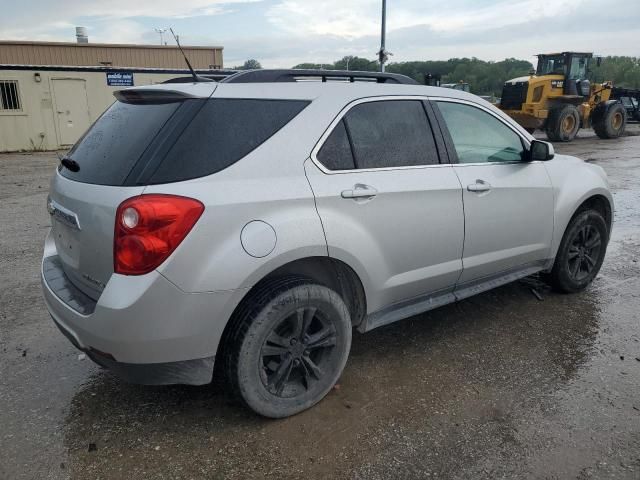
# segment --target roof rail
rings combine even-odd
[[[322,82],[333,81],[346,81],[351,82],[360,81],[381,83],[418,85],[419,83],[409,77],[399,74],[363,71],[327,70],[301,69],[260,69],[242,71],[221,80],[220,83],[270,83],[291,82],[320,79]]]

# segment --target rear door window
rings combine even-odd
[[[231,99],[215,98],[207,101],[201,110],[196,115],[170,150],[148,183],[167,183],[196,178],[215,173],[231,165],[248,154],[272,136],[288,123],[308,105],[309,101],[256,99]]]
[[[80,167],[79,171],[73,172],[65,168],[60,169],[61,175],[76,181],[104,185],[121,185],[146,148],[182,103],[178,102],[159,104],[131,104],[115,101],[69,152],[68,156],[77,162]]]
[[[418,100],[386,100],[358,104],[345,115],[344,119],[352,144],[356,167],[360,169],[430,165],[439,163],[438,154],[433,135],[423,104]]]

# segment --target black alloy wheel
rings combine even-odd
[[[316,404],[331,390],[343,371],[350,350],[352,330],[350,313],[340,295],[333,290],[303,277],[295,276],[266,282],[251,295],[233,320],[234,324],[226,337],[229,343],[224,346],[227,377],[233,390],[246,405],[259,414],[273,418],[280,418],[296,414]]]
[[[595,227],[587,223],[580,228],[574,236],[567,255],[568,269],[570,275],[575,282],[580,282],[591,275],[598,263],[603,242],[600,234]]]
[[[261,378],[265,386],[272,394],[282,397],[292,397],[310,389],[316,383],[322,380],[326,373],[327,367],[335,364],[336,348],[336,329],[332,322],[320,311],[314,306],[300,308],[273,328],[264,343],[261,350],[262,362]]]
[[[602,214],[598,210],[588,209],[576,213],[567,226],[555,258],[554,264],[550,272],[542,274],[543,279],[549,283],[556,291],[567,293],[574,293],[582,290],[588,286],[598,274],[604,260],[609,237],[608,226]]]

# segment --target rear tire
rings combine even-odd
[[[605,256],[608,239],[608,231],[606,223],[601,214],[595,210],[585,210],[575,215],[567,227],[556,256],[552,270],[544,276],[544,280],[552,286],[554,290],[565,293],[574,293],[582,290],[590,284],[599,272]]]
[[[345,366],[350,349],[352,328],[349,312],[343,300],[335,291],[301,277],[289,277],[266,284],[253,295],[233,320],[232,329],[227,337],[224,356],[227,378],[233,390],[246,406],[261,415],[272,418],[281,418],[293,415],[311,407],[324,398],[338,380]]]
[[[558,105],[552,108],[547,119],[545,129],[548,139],[553,142],[571,142],[576,136],[580,127],[580,116],[576,106],[569,104]]]
[[[593,124],[593,129],[599,138],[606,139],[619,138],[624,132],[626,127],[627,117],[626,110],[620,101],[607,106],[605,112],[601,115],[599,115],[597,120]]]

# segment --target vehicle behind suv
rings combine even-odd
[[[605,254],[612,222],[612,200],[603,170],[574,158],[554,155],[552,145],[536,140],[501,112],[478,97],[456,90],[421,86],[406,77],[385,73],[248,71],[215,83],[170,84],[117,91],[117,100],[66,155],[52,180],[48,205],[53,224],[45,243],[42,267],[43,294],[54,322],[72,343],[96,362],[127,380],[143,384],[210,383],[215,364],[225,373],[230,387],[248,407],[267,417],[283,417],[302,411],[320,401],[339,379],[348,358],[353,327],[362,333],[538,272],[558,291],[576,292],[585,288],[598,273]]]

